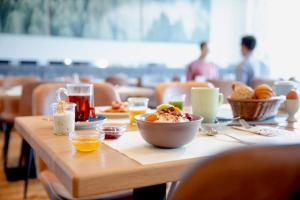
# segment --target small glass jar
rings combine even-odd
[[[58,103],[54,103],[52,104],[53,116],[53,126],[54,134],[57,135],[68,135],[73,132],[74,132],[75,128],[75,108],[76,104],[72,103],[62,103],[64,104]]]
[[[108,124],[103,124],[97,125],[96,129],[100,134],[104,134],[105,135],[105,139],[117,139],[122,136],[125,131],[126,131],[127,127],[127,125],[123,124],[110,123]]]
[[[103,141],[105,136],[105,134],[94,130],[86,131],[88,130],[77,130],[77,131],[70,134],[69,137],[73,145],[77,151],[84,152],[89,152],[97,150],[101,145],[101,141]]]
[[[170,104],[180,109],[181,110],[183,110],[185,102],[186,96],[187,95],[183,94],[181,95],[174,96],[169,100],[169,104]]]

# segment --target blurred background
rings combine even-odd
[[[271,68],[271,75],[272,79],[293,77],[300,78],[295,70],[300,64],[297,51],[300,44],[300,27],[297,21],[300,17],[298,10],[300,3],[296,0],[180,0],[0,0],[0,72],[1,76],[23,74],[37,75],[43,78],[52,78],[72,74],[88,75],[92,78],[104,78],[110,74],[119,73],[125,74],[131,77],[141,77],[146,74],[161,80],[170,79],[174,76],[179,76],[181,80],[185,79],[186,66],[199,55],[199,42],[208,40],[210,47],[210,53],[208,59],[216,64],[219,68],[221,77],[227,79],[234,79],[232,68],[241,61],[240,44],[240,38],[247,33],[255,36],[257,40],[256,56],[265,62]],[[19,67],[26,65],[26,68]]]

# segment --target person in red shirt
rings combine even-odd
[[[207,42],[202,42],[200,45],[200,47],[201,53],[199,58],[188,65],[187,72],[187,81],[191,81],[196,79],[195,78],[198,76],[201,76],[205,78],[206,79],[217,79],[218,77],[218,69],[216,65],[212,63],[206,62],[206,58],[209,52],[209,48]]]

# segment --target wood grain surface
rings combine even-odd
[[[46,120],[42,117],[20,117],[16,119],[16,128],[21,135],[26,139],[40,157],[55,174],[71,194],[76,197],[81,197],[117,191],[121,190],[141,187],[178,180],[181,174],[193,163],[199,159],[190,159],[164,163],[147,165],[142,165],[113,149],[103,144],[100,149],[94,152],[84,153],[77,152],[73,147],[70,140],[67,136],[57,136],[53,134],[52,127],[52,123]],[[134,134],[128,132],[125,134]]]

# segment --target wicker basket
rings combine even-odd
[[[234,117],[239,117],[246,120],[252,121],[259,120],[263,120],[276,116],[276,115],[281,104],[284,100],[284,98],[280,97],[275,97],[268,99],[251,99],[247,100],[235,99],[228,97],[227,99],[229,103],[231,106]]]

